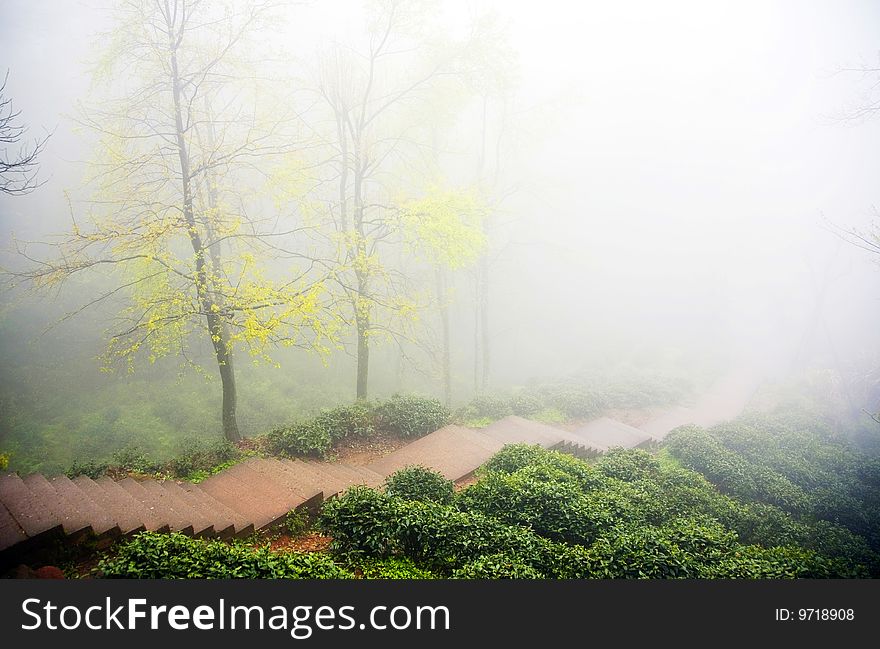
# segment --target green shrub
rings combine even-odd
[[[761,465],[750,462],[735,452],[728,449],[705,431],[694,427],[685,427],[674,430],[666,439],[666,447],[684,466],[702,473],[723,491],[743,500],[765,502],[779,506],[793,513],[805,513],[809,507],[807,495],[802,489],[780,474]]]
[[[545,404],[561,411],[569,418],[585,418],[597,416],[606,406],[606,402],[600,392],[585,385],[574,383],[562,383],[541,388],[540,395]]]
[[[410,466],[399,470],[385,479],[385,490],[388,495],[410,500],[448,504],[452,502],[454,494],[453,483],[437,472],[422,466]]]
[[[111,467],[119,469],[123,471],[130,472],[147,474],[159,472],[162,468],[160,464],[155,461],[143,450],[137,447],[129,447],[118,451],[112,455]]]
[[[321,529],[333,538],[332,549],[345,554],[359,553],[378,558],[403,555],[444,575],[481,555],[504,553],[518,556],[531,565],[542,563],[552,546],[550,542],[525,529],[509,526],[477,513],[461,512],[450,506],[429,502],[407,501],[363,487],[354,487],[338,497],[325,503],[319,522]]]
[[[355,566],[361,572],[363,579],[413,579],[417,580],[436,579],[436,575],[432,572],[418,566],[410,559],[403,557],[391,557],[382,559],[364,559]]]
[[[109,467],[109,463],[89,459],[87,460],[75,460],[71,466],[66,472],[66,475],[71,478],[81,475],[84,475],[94,479],[99,477],[105,474]]]
[[[544,409],[544,404],[537,395],[527,392],[520,392],[511,397],[509,401],[509,407],[512,414],[522,417],[528,418],[532,417]]]
[[[660,471],[660,462],[653,456],[642,449],[632,449],[612,448],[600,457],[595,466],[596,470],[609,477],[625,481],[635,481],[658,478]]]
[[[571,480],[578,484],[581,489],[587,491],[596,487],[603,483],[603,478],[587,463],[570,455],[554,451],[549,451],[537,445],[513,444],[506,446],[492,457],[480,470],[483,475],[489,472],[513,473],[527,467],[542,467],[549,471],[556,471],[552,479],[558,481]]]
[[[465,420],[487,418],[494,420],[500,419],[513,413],[510,401],[503,397],[495,395],[479,395],[473,399],[466,405],[459,410],[456,418],[460,420]]]
[[[287,513],[282,522],[283,530],[293,537],[298,537],[303,535],[309,528],[311,521],[310,513],[304,509],[294,509]]]
[[[511,444],[505,446],[484,464],[483,469],[486,471],[495,471],[505,473],[512,473],[538,461],[546,455],[546,451],[538,445],[516,444]]]
[[[551,407],[541,409],[529,416],[533,420],[552,425],[565,423],[567,419],[566,415],[561,410]]]
[[[451,418],[449,411],[436,399],[422,397],[411,395],[394,395],[392,398],[382,403],[376,408],[377,422],[377,427],[383,432],[410,438],[423,436],[447,425]]]
[[[370,556],[383,557],[397,553],[399,549],[395,535],[395,503],[400,502],[383,493],[364,486],[355,486],[346,490],[343,494],[324,503],[317,522],[318,528],[333,537],[332,547],[339,551],[365,553]]]
[[[530,566],[517,559],[506,554],[496,554],[480,557],[455,570],[451,576],[455,579],[541,579],[545,579],[544,575]]]
[[[272,552],[268,546],[256,549],[241,543],[228,544],[223,542],[193,539],[178,533],[166,534],[144,532],[119,545],[114,554],[101,560],[97,570],[98,576],[108,578],[213,579],[246,578],[258,579],[274,578],[306,579],[353,579],[353,573],[340,567],[325,553]]]
[[[183,445],[180,453],[167,462],[166,467],[168,472],[177,477],[188,477],[198,472],[209,472],[218,465],[226,465],[242,456],[241,450],[231,442],[224,440],[209,441],[195,440],[190,440]]]
[[[323,458],[331,446],[331,439],[328,431],[313,420],[307,422],[273,429],[266,437],[267,446],[271,453],[281,455],[309,455]]]
[[[557,479],[549,479],[547,468],[530,466],[509,474],[496,472],[490,473],[460,493],[457,500],[458,507],[464,511],[478,512],[508,524],[528,527],[538,534],[553,540],[586,545],[594,541],[596,536],[613,526],[614,514],[607,504],[585,496],[575,481],[558,481],[560,472],[556,469]]]
[[[312,425],[325,430],[331,441],[335,442],[349,437],[368,438],[374,435],[376,431],[374,406],[368,402],[358,401],[352,404],[339,406],[331,409],[324,410],[313,420]]]

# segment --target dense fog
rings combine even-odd
[[[213,303],[218,313],[248,292],[250,302],[295,302],[316,285],[314,312],[277,310],[258,322],[230,319],[241,434],[250,435],[356,397],[359,305],[368,312],[369,376],[362,376],[362,397],[419,391],[459,405],[478,395],[587,372],[653,371],[685,376],[699,387],[734,366],[751,366],[760,377],[823,371],[846,392],[852,412],[877,412],[880,395],[880,271],[877,254],[853,244],[877,222],[880,119],[863,109],[879,99],[880,6],[868,0],[835,2],[373,2],[323,1],[273,6],[226,50],[219,45],[236,27],[246,2],[217,3],[191,30],[214,29],[203,52],[180,63],[214,68],[181,88],[186,114],[203,127],[185,140],[192,157],[195,211],[225,213],[214,224],[229,266],[222,274],[230,292]],[[10,70],[4,93],[27,128],[24,146],[50,135],[39,158],[38,186],[24,195],[0,195],[0,235],[5,284],[0,313],[0,445],[32,467],[72,429],[79,435],[111,427],[110,444],[122,447],[151,426],[167,453],[181,436],[219,436],[221,388],[215,352],[199,311],[140,344],[114,337],[151,317],[129,311],[148,270],[115,262],[49,278],[33,271],[77,252],[57,246],[75,229],[105,218],[103,234],[128,227],[124,238],[99,241],[89,258],[143,254],[176,267],[152,296],[165,305],[195,264],[185,230],[163,239],[138,225],[147,213],[164,224],[177,187],[173,135],[155,127],[168,114],[172,93],[139,94],[156,70],[130,62],[151,52],[131,39],[156,37],[149,29],[121,28],[105,3],[6,0],[0,22],[0,73]],[[368,228],[353,244],[345,219],[357,219],[359,208]],[[120,146],[108,147],[102,138],[115,129]],[[58,467],[76,456],[67,452],[52,459]],[[162,317],[179,318],[172,303]],[[294,335],[279,327],[296,320]],[[201,154],[207,175],[197,179]]]

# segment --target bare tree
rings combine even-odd
[[[8,195],[21,195],[29,193],[42,184],[37,178],[37,159],[44,148],[49,136],[34,139],[29,145],[23,141],[28,128],[19,122],[21,111],[13,109],[12,100],[5,95],[9,74],[8,69],[0,89],[0,145],[2,149],[0,156],[0,193]]]

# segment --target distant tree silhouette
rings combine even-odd
[[[5,95],[9,72],[7,71],[0,89],[0,161],[0,193],[11,195],[21,195],[29,193],[42,184],[37,179],[37,159],[49,137],[33,140],[32,146],[28,147],[24,140],[28,128],[18,121],[22,112],[13,109],[12,100]]]

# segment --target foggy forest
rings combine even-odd
[[[880,5],[869,0],[819,1],[503,2],[492,0],[120,0],[68,2],[5,0],[0,23],[0,567],[8,576],[56,571],[68,577],[229,577],[471,579],[880,577],[880,194]]]

